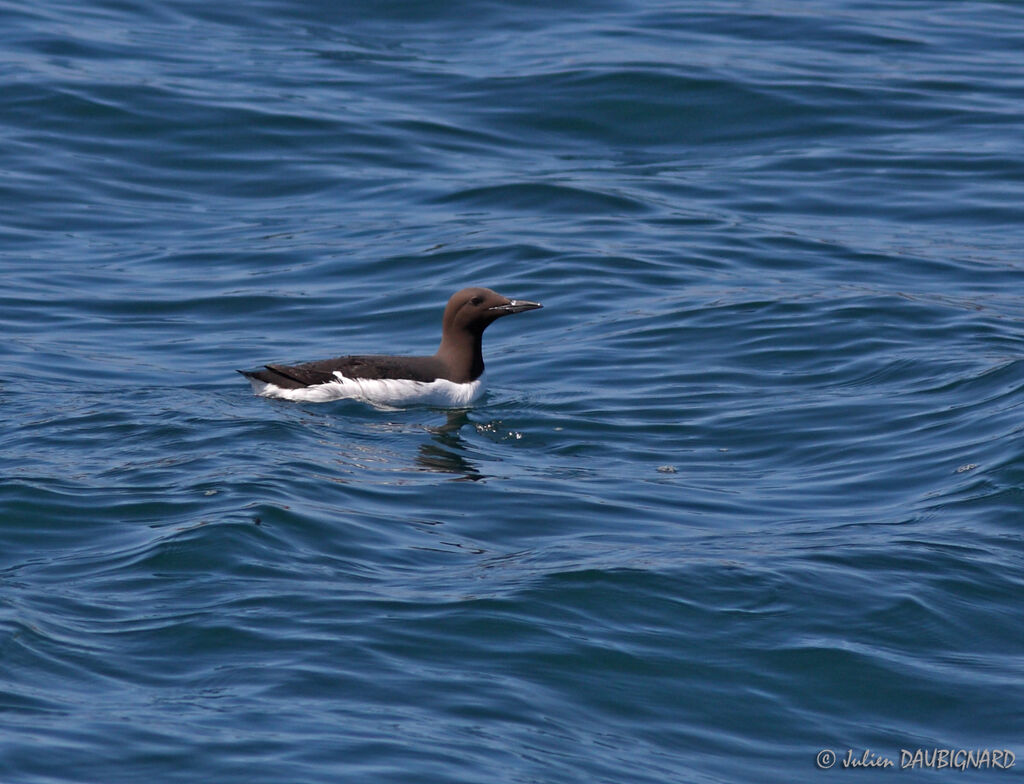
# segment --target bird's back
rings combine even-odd
[[[349,356],[311,362],[293,366],[273,364],[256,371],[240,371],[244,376],[285,389],[296,389],[336,381],[338,374],[347,378],[372,380],[389,379],[398,379],[429,382],[445,377],[444,366],[434,357],[402,357],[367,355],[363,356]]]

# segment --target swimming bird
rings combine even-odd
[[[468,405],[482,393],[484,365],[482,353],[482,333],[497,318],[543,307],[540,303],[507,298],[488,288],[472,287],[460,290],[451,296],[443,313],[441,343],[433,356],[398,356],[376,355],[347,356],[295,365],[267,364],[263,369],[239,372],[250,380],[255,393],[261,396],[311,402],[322,402],[344,398],[359,398],[378,405],[397,406],[420,404],[457,408]]]

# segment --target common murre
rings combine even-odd
[[[420,404],[462,408],[476,399],[483,390],[482,334],[487,327],[500,317],[540,308],[541,303],[509,299],[487,288],[473,287],[460,290],[449,299],[443,315],[441,343],[433,356],[391,356],[379,355],[347,356],[292,366],[269,364],[257,371],[237,371],[250,380],[255,393],[261,396],[311,402],[324,402],[344,398],[359,398],[378,405],[393,406]]]

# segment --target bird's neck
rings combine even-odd
[[[462,332],[455,334],[447,334],[443,337],[435,357],[445,364],[451,375],[451,380],[457,383],[468,383],[479,377],[484,372],[484,363],[482,353],[482,332]]]

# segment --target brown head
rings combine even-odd
[[[471,287],[460,290],[451,296],[444,311],[442,341],[435,356],[451,366],[469,368],[467,381],[477,378],[483,371],[481,339],[484,330],[498,318],[543,307],[539,303],[523,300],[515,300],[507,298],[490,289],[479,287]]]

